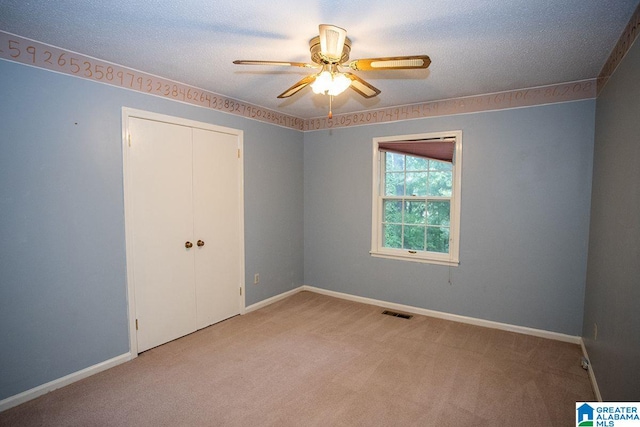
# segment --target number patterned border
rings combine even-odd
[[[327,117],[304,119],[288,115],[188,85],[56,47],[19,36],[0,30],[0,59],[16,62],[151,95],[212,109],[288,128],[304,131],[310,131],[416,119],[430,117],[523,107],[595,98],[603,76],[608,69],[606,64],[600,77],[596,79],[467,97],[443,100],[353,113],[337,114],[331,120]],[[618,61],[625,55],[618,52],[618,45],[628,49],[637,35],[638,21],[640,17],[640,6],[625,31],[611,57]]]
[[[609,57],[602,69],[598,77],[597,84],[597,94],[599,94],[606,84],[609,79],[628,51],[640,33],[640,4],[639,4]]]
[[[303,131],[309,131],[390,122],[439,116],[470,113],[522,107],[595,98],[596,94],[596,79],[526,89],[453,99],[360,112],[335,115],[330,119],[326,117],[305,120]]]
[[[171,80],[52,46],[6,32],[0,30],[0,59],[16,62],[114,86],[191,104],[293,129],[302,130],[303,119],[284,114]]]

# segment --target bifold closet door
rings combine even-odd
[[[193,133],[193,180],[194,202],[194,238],[202,244],[195,251],[195,265],[198,323],[198,329],[205,327],[238,314],[240,310],[240,276],[241,267],[240,238],[241,216],[239,198],[239,179],[238,137],[234,135],[194,128]]]
[[[138,353],[195,331],[197,326],[197,307],[195,287],[194,253],[197,246],[193,239],[193,189],[192,174],[193,169],[192,128],[144,119],[130,118],[129,126],[132,142],[129,152],[129,172],[134,233],[133,248],[136,318],[139,325],[137,336]],[[194,244],[191,248],[184,247],[188,243]]]

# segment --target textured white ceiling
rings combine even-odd
[[[351,90],[334,99],[334,111],[343,113],[590,79],[597,76],[640,0],[432,0],[428,1],[404,0],[306,0],[238,0],[234,1],[202,0],[157,1],[145,0],[0,0],[0,29],[11,33],[185,83],[240,100],[302,118],[325,116],[328,100],[307,88],[287,100],[276,99],[277,95],[312,71],[298,68],[232,65],[234,59],[257,59],[310,62],[308,40],[317,35],[319,23],[338,25],[346,29],[352,42],[351,59],[405,55],[428,54],[433,62],[428,70],[356,72],[383,92],[368,101]]]

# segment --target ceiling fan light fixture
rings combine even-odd
[[[329,62],[339,62],[342,56],[346,37],[346,30],[336,26],[325,24],[321,24],[319,27],[319,34],[321,50],[321,55]]]
[[[314,93],[335,96],[345,91],[351,84],[351,80],[345,75],[341,73],[334,73],[324,70],[316,76],[315,81],[310,85]]]

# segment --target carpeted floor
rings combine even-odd
[[[580,368],[581,351],[578,345],[415,315],[411,320],[382,315],[379,307],[346,301],[309,292],[301,292],[286,299],[246,315],[233,318],[141,354],[138,358],[1,413],[0,426],[429,426],[575,426],[575,401],[594,401],[587,372]]]

